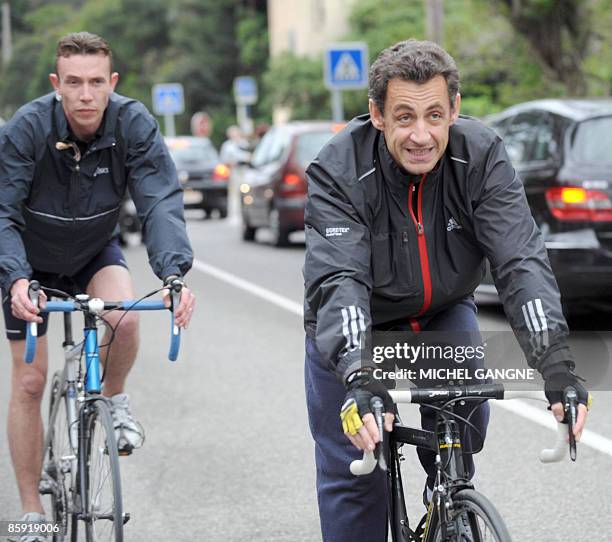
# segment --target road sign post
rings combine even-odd
[[[176,135],[174,116],[184,112],[184,95],[183,86],[179,83],[165,83],[161,84],[157,84],[152,87],[152,100],[154,113],[164,117],[165,135],[171,137]]]
[[[367,88],[368,80],[368,51],[366,42],[345,42],[332,44],[327,48],[324,58],[324,80],[326,85],[331,91],[332,111],[333,121],[338,122],[344,120],[342,90]]]
[[[253,122],[249,114],[249,106],[254,105],[258,99],[257,83],[255,77],[245,76],[240,76],[234,79],[233,90],[236,107],[236,113],[237,121],[245,135],[251,135],[253,131]]]

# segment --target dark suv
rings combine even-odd
[[[551,264],[561,291],[565,308],[584,303],[591,305],[603,302],[607,305],[612,299],[612,100],[586,99],[551,99],[530,102],[514,106],[486,120],[502,137],[511,160],[523,181],[527,198],[534,218],[544,236]],[[497,295],[489,274],[478,291],[481,299]]]
[[[218,153],[209,139],[202,137],[182,136],[178,137],[166,137],[165,140],[177,170],[178,178],[184,190],[184,204],[187,209],[199,208],[203,210],[206,218],[210,218],[214,210],[218,211],[220,218],[226,218],[228,211],[228,183],[230,171],[227,165],[220,163]]]

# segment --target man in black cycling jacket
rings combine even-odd
[[[509,321],[531,367],[538,369],[545,381],[545,390],[556,419],[563,419],[562,390],[571,385],[577,389],[580,402],[576,436],[581,434],[586,418],[587,392],[573,372],[574,364],[567,342],[568,329],[561,310],[559,292],[549,264],[543,240],[529,210],[522,185],[497,134],[472,118],[460,117],[459,73],[451,56],[434,43],[409,40],[384,50],[370,69],[369,114],[357,117],[325,146],[308,169],[309,195],[306,211],[305,310],[306,348],[306,390],[311,430],[316,443],[317,485],[323,540],[333,542],[379,542],[387,539],[385,478],[381,471],[357,479],[349,471],[349,463],[381,439],[368,404],[374,394],[382,397],[386,405],[385,430],[392,430],[393,406],[384,384],[374,377],[372,353],[366,350],[364,337],[374,330],[466,332],[475,347],[480,341],[473,294],[483,275],[484,261],[487,257]],[[419,450],[419,457],[428,477],[424,496],[431,495],[435,471],[433,454]],[[486,404],[470,419],[484,436],[488,421]],[[435,416],[431,409],[421,409],[423,428],[434,430]],[[467,466],[471,477],[475,469],[470,459]]]
[[[192,252],[186,232],[183,210],[183,198],[176,172],[156,122],[141,103],[114,93],[119,75],[112,71],[112,53],[107,43],[101,37],[85,32],[64,36],[57,45],[56,72],[49,76],[55,92],[23,105],[0,133],[0,278],[7,335],[13,359],[12,389],[8,417],[9,444],[26,521],[40,521],[42,509],[38,491],[42,460],[42,424],[40,408],[47,372],[47,345],[45,337],[40,338],[35,361],[30,366],[23,363],[26,320],[39,322],[39,335],[45,334],[47,320],[29,300],[28,285],[32,277],[46,286],[111,300],[135,298],[131,276],[115,235],[120,206],[128,186],[142,222],[151,268],[161,280],[184,276],[192,265]],[[104,394],[110,397],[119,447],[128,452],[143,444],[142,428],[131,416],[124,384],[138,350],[138,314],[111,312],[104,316],[110,325],[117,328],[105,368]],[[184,288],[175,315],[177,325],[187,327],[196,301],[189,288]],[[22,542],[38,542],[42,537],[22,537]],[[110,340],[108,329],[102,344]],[[101,359],[107,358],[102,348]]]

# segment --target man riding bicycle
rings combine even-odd
[[[48,314],[41,314],[31,302],[28,289],[30,279],[36,279],[44,286],[105,299],[135,299],[132,280],[115,234],[120,205],[128,187],[142,222],[151,268],[162,281],[184,276],[192,265],[192,252],[185,228],[182,193],[173,164],[155,120],[141,103],[114,93],[119,75],[112,71],[112,51],[104,39],[86,32],[65,35],[57,44],[56,72],[49,75],[54,92],[24,105],[2,129],[0,137],[0,283],[2,287],[4,317],[14,363],[8,421],[9,444],[25,521],[43,521],[38,487],[43,457],[41,403],[47,372],[47,342],[42,336],[32,365],[24,364],[26,322],[38,322],[39,337],[46,333]],[[115,330],[111,346],[101,349],[100,357],[105,363],[104,395],[110,398],[119,449],[126,453],[142,445],[144,433],[130,413],[129,398],[124,392],[125,380],[135,360],[139,341],[137,312],[110,312],[104,317]],[[196,301],[190,289],[183,288],[179,306],[174,309],[176,325],[187,327]],[[20,542],[38,542],[45,539],[40,536],[23,536]],[[107,345],[113,336],[108,328],[102,344]]]
[[[306,209],[305,312],[306,346],[306,391],[311,431],[316,442],[317,488],[323,540],[332,542],[380,542],[387,539],[385,475],[380,471],[361,477],[351,476],[349,464],[381,439],[369,407],[372,396],[382,396],[386,407],[385,430],[392,431],[394,406],[384,384],[374,376],[372,354],[365,346],[365,337],[373,331],[437,332],[442,335],[462,331],[471,347],[481,346],[473,294],[482,277],[485,256],[488,260],[509,320],[531,367],[538,369],[545,381],[545,390],[555,417],[563,419],[562,392],[568,385],[577,388],[580,405],[575,434],[579,437],[586,419],[587,392],[573,372],[574,364],[567,342],[568,329],[561,310],[558,289],[548,261],[544,242],[529,210],[521,181],[509,161],[503,143],[495,133],[474,119],[460,116],[459,76],[454,60],[435,43],[406,40],[383,51],[371,67],[369,85],[369,115],[359,116],[325,146],[308,169],[309,197]],[[427,474],[424,501],[431,497],[435,473],[434,453],[419,449],[419,458]],[[469,419],[481,435],[485,435],[490,412],[486,403]],[[422,407],[422,428],[434,431],[435,411]],[[472,477],[475,469],[470,455],[466,467]],[[470,406],[455,409],[464,418]]]

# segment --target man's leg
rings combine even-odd
[[[125,312],[121,311],[112,311],[103,317],[115,330],[114,338],[108,353],[108,347],[100,348],[100,358],[104,364],[104,395],[110,397],[117,394],[123,393],[127,376],[136,358],[139,342],[139,335],[138,330],[139,322],[138,313],[134,311]],[[129,272],[125,267],[118,265],[109,265],[98,270],[91,279],[87,287],[87,292],[90,296],[113,301],[135,298],[132,280]],[[111,330],[107,329],[100,344],[105,345],[111,340],[112,334]]]
[[[424,328],[425,332],[441,332],[454,341],[454,346],[479,346],[482,342],[477,319],[477,308],[472,299],[465,299],[432,318]],[[472,429],[463,432],[465,424],[459,423],[461,429],[464,448],[467,451],[480,447],[485,437],[489,420],[489,406],[487,402],[475,408],[475,403],[467,402],[464,406],[455,406],[455,412],[459,415],[470,420],[479,430],[480,436]],[[433,487],[435,478],[435,453],[417,447],[417,452],[422,465],[428,475],[427,483],[430,489]],[[436,362],[436,367],[443,365],[449,368],[467,368],[471,373],[475,368],[484,366],[484,361],[474,358],[461,364],[440,360],[424,360],[423,367],[430,361]],[[429,407],[420,406],[422,428],[435,432],[435,424],[436,412]],[[473,478],[475,467],[472,454],[464,455],[466,468],[469,478]],[[423,382],[418,384],[424,386],[440,384],[442,382]],[[481,383],[477,379],[469,383]]]
[[[315,443],[315,456],[317,472],[317,486],[319,510],[323,542],[385,542],[387,535],[386,479],[383,472],[377,468],[372,474],[358,477],[351,474],[349,468],[351,461],[362,457],[362,453],[353,446],[343,433],[339,413],[346,391],[336,376],[326,367],[312,339],[306,338],[305,384],[310,427]]]
[[[43,459],[43,426],[41,414],[41,401],[45,387],[47,370],[47,337],[38,337],[35,360],[30,364],[24,363],[25,340],[10,340],[10,344],[13,364],[11,386],[11,394],[9,404],[7,424],[8,442],[20,496],[23,513],[30,512],[43,512],[38,489]]]

